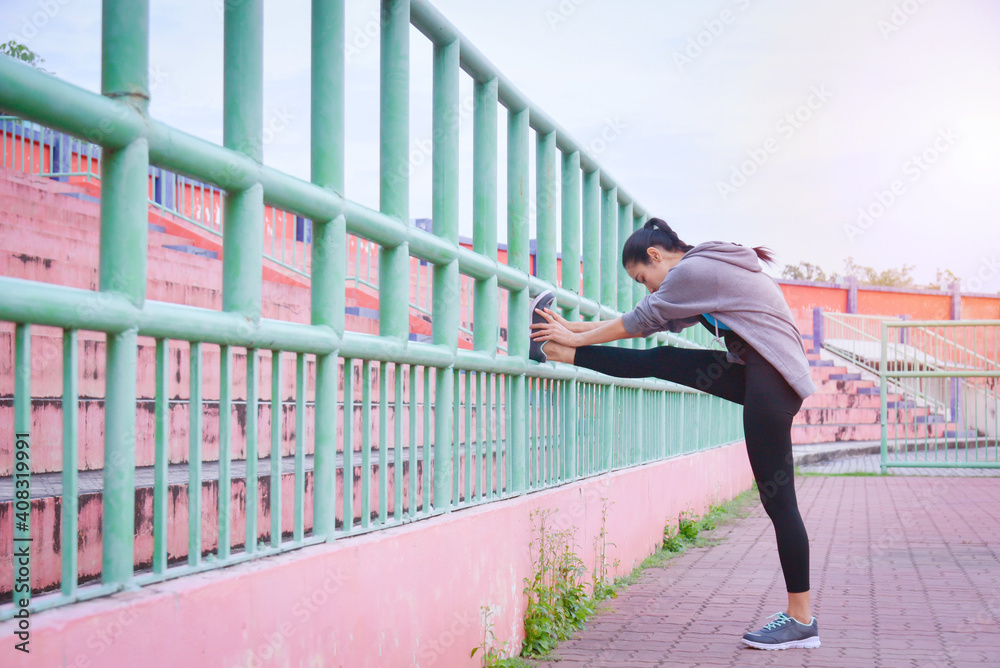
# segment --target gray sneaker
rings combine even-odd
[[[776,618],[758,631],[744,634],[742,639],[745,644],[751,647],[767,650],[777,650],[791,648],[814,648],[820,646],[820,639],[818,633],[818,623],[814,615],[809,625],[802,624],[782,611],[769,616]]]
[[[532,302],[530,306],[530,317],[529,322],[532,324],[546,322],[545,318],[537,312],[536,314],[536,309],[543,309],[551,307],[555,297],[552,290],[543,290]],[[542,348],[542,346],[547,342],[530,339],[529,350],[529,359],[533,360],[540,363],[544,363],[548,360]],[[535,331],[529,328],[529,335]]]

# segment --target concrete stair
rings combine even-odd
[[[0,275],[90,290],[99,288],[100,203],[87,188],[26,174],[16,170],[0,169]],[[220,249],[205,239],[205,230],[191,230],[166,218],[150,206],[148,228],[147,299],[218,310],[222,308],[222,266]],[[33,451],[32,470],[36,473],[61,471],[62,334],[58,327],[32,327],[33,372],[32,385],[32,425],[38,440],[53,445]],[[103,462],[103,400],[105,389],[106,340],[102,333],[80,331],[80,439],[78,465],[81,471],[101,469]],[[267,318],[300,323],[310,322],[310,292],[300,281],[270,280],[266,270],[262,284],[263,315]],[[139,363],[137,461],[140,466],[152,463],[152,418],[154,341],[139,338]],[[348,331],[378,334],[378,293],[368,288],[347,286],[345,323]],[[171,397],[186,397],[189,362],[187,344],[172,342],[168,377],[177,381],[171,388]],[[204,350],[203,394],[206,401],[217,399],[219,383],[218,349],[210,346]],[[0,374],[0,429],[13,432],[13,374]],[[0,368],[13,369],[13,324],[0,322]],[[411,339],[430,335],[432,326],[423,314],[411,309],[410,322]],[[294,400],[294,359],[285,354],[284,400]],[[261,399],[269,397],[269,360],[261,360]],[[204,425],[207,442],[218,432],[218,418],[208,414]],[[171,437],[181,444],[185,430],[183,419],[172,420]],[[245,369],[245,351],[234,350],[234,378]],[[12,459],[0,457],[0,476],[10,475]],[[307,363],[307,386],[315,387],[313,361]],[[286,448],[293,448],[293,432],[286,426]],[[211,443],[206,443],[205,461],[213,459]],[[459,345],[471,348],[471,342],[462,334]],[[243,420],[237,420],[235,435],[242,435]],[[234,398],[238,401],[243,390],[237,381]],[[262,420],[269,419],[269,411],[263,411]],[[173,453],[174,460],[181,461],[181,454]],[[274,277],[283,268],[272,268]]]
[[[877,451],[881,436],[880,407],[880,389],[874,381],[862,379],[862,373],[852,372],[845,366],[838,366],[834,360],[821,359],[820,350],[813,347],[811,334],[802,336],[817,392],[806,399],[793,421],[792,440],[797,464]],[[887,398],[888,417],[896,435],[909,438],[928,438],[950,436],[956,432],[956,425],[945,421],[943,416],[930,413],[928,407],[920,407],[897,393],[888,393]]]

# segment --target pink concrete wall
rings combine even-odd
[[[554,523],[558,529],[576,527],[576,540],[588,569],[594,566],[593,540],[601,528],[601,497],[611,501],[606,527],[609,541],[607,559],[613,577],[629,573],[661,544],[663,528],[688,507],[701,514],[709,503],[731,498],[751,485],[752,476],[742,441],[703,452],[617,472],[553,489],[228,568],[172,580],[151,587],[34,614],[31,618],[31,655],[8,652],[4,665],[97,667],[168,666],[375,666],[468,667],[482,665],[468,654],[483,639],[482,605],[492,606],[495,637],[520,645],[526,601],[523,588],[531,569],[532,511],[538,508],[555,508]],[[15,625],[10,621],[0,624],[0,634],[12,639]]]
[[[859,287],[858,292],[858,312],[863,314],[886,315],[895,315],[908,314],[912,320],[950,320],[950,313],[951,295],[870,290]],[[1000,304],[1000,297],[996,301]]]
[[[779,283],[783,294],[795,319],[796,325],[802,334],[811,335],[813,331],[813,316],[814,308],[821,307],[826,311],[845,312],[847,301],[847,290],[826,285],[807,285],[784,283]]]
[[[986,319],[1000,319],[1000,295],[997,297],[979,297],[963,296],[961,299],[961,311],[963,319],[971,319],[975,320]]]

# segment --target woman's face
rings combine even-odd
[[[631,263],[624,268],[632,279],[646,287],[649,293],[653,293],[659,288],[671,268],[676,265],[676,262],[669,262],[665,251],[658,247],[651,247],[647,249],[648,263]]]

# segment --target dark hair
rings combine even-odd
[[[650,260],[646,249],[656,246],[668,251],[680,250],[686,252],[694,247],[683,242],[664,220],[657,218],[650,218],[641,228],[633,232],[625,242],[622,249],[622,263],[623,267],[633,263],[649,264]],[[765,262],[773,263],[773,252],[766,247],[753,247],[759,259]]]

